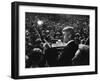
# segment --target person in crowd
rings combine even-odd
[[[45,58],[43,52],[42,42],[40,38],[37,38],[35,44],[34,42],[34,46],[32,50],[30,50],[30,54],[27,58],[27,56],[25,57],[27,62],[26,68],[27,66],[27,68],[30,67],[44,67],[45,65]],[[27,59],[28,59],[28,60],[27,61]]]
[[[71,66],[72,64],[72,58],[73,58],[75,54],[78,49],[78,45],[75,43],[74,39],[74,35],[75,35],[73,27],[68,26],[64,28],[63,31],[64,37],[63,42],[67,44],[66,45],[63,50],[63,53],[61,55],[59,60],[59,64],[57,65],[62,66]]]
[[[80,35],[81,34],[77,33],[75,34],[75,38],[74,38],[76,43],[79,44],[80,44]]]
[[[73,65],[89,65],[89,45],[81,44],[80,43],[79,48],[75,54],[75,55],[72,60]]]
[[[85,44],[80,44],[79,47],[78,51],[76,52],[74,57],[72,61],[73,61],[73,65],[89,65],[89,37],[88,37],[85,42]]]

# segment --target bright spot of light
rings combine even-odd
[[[39,20],[37,22],[38,25],[42,25],[43,23],[43,21]]]

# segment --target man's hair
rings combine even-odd
[[[75,35],[74,28],[70,26],[66,26],[68,27],[63,28],[62,32],[70,32],[72,36],[70,37],[73,39]]]
[[[62,31],[64,32],[69,31],[75,29],[73,27],[69,26],[65,27],[64,27]]]

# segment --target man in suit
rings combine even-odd
[[[63,52],[60,57],[58,64],[60,66],[71,66],[72,64],[72,58],[73,58],[75,54],[78,49],[78,45],[75,43],[74,38],[75,33],[74,32],[74,28],[69,26],[68,26],[64,28],[62,32],[63,32],[64,36],[63,42],[66,43],[65,48],[64,46]]]

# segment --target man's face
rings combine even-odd
[[[71,33],[67,31],[65,32],[63,32],[64,37],[63,41],[66,43],[70,40],[71,36]]]

